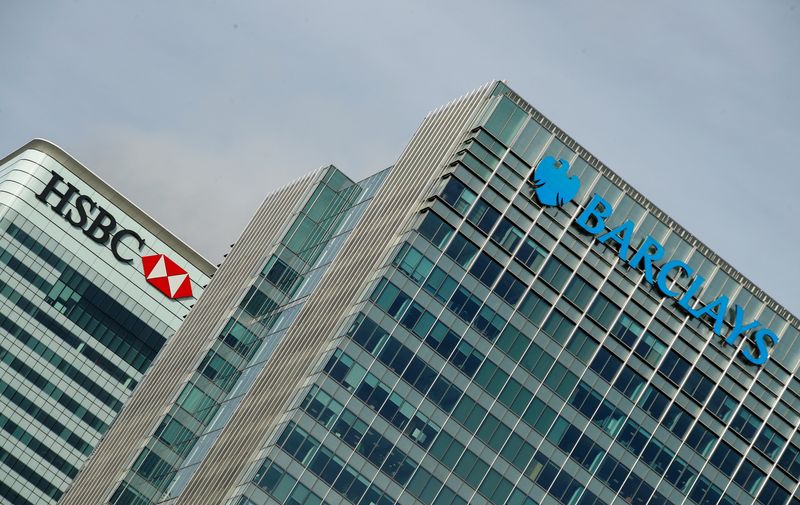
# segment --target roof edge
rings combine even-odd
[[[35,138],[0,160],[0,165],[4,164],[27,150],[35,150],[43,153],[53,158],[83,180],[130,217],[141,223],[149,232],[167,245],[207,276],[212,276],[217,269],[214,265],[155,219],[129,200],[109,184],[60,147],[48,140],[40,138]]]
[[[691,246],[697,249],[734,280],[782,318],[789,324],[800,328],[800,318],[771,296],[712,249],[636,189],[618,174],[605,164],[526,100],[504,83],[506,88],[506,95],[522,108],[569,148],[575,151],[577,155],[624,191],[637,203],[667,226]]]

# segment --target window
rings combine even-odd
[[[607,400],[603,400],[599,407],[592,417],[592,421],[612,437],[615,437],[625,421],[626,414],[619,409],[615,407]]]
[[[552,256],[545,265],[540,275],[540,278],[547,282],[551,286],[558,291],[559,291],[563,288],[572,272],[572,270],[560,260],[554,256]]]
[[[658,421],[669,403],[669,400],[666,395],[651,385],[648,387],[639,404],[642,409]]]
[[[738,403],[727,393],[720,388],[718,388],[712,396],[707,407],[709,411],[722,421],[726,423],[730,418]]]
[[[717,436],[715,435],[703,425],[699,423],[697,423],[692,430],[687,438],[686,443],[697,451],[701,456],[707,456],[717,439]]]
[[[613,321],[616,317],[620,309],[607,297],[604,294],[600,293],[592,304],[587,314],[604,328],[608,329]]]
[[[543,324],[542,329],[544,332],[555,340],[563,345],[575,327],[575,323],[570,320],[558,311],[554,310]]]
[[[437,248],[441,249],[453,232],[454,228],[448,224],[433,212],[427,212],[418,229],[419,233],[433,244]]]
[[[505,272],[493,290],[497,294],[512,306],[515,306],[525,292],[525,285],[510,272]]]
[[[496,452],[500,452],[501,449],[511,432],[510,428],[508,427],[493,415],[489,414],[484,420],[476,434],[477,437]]]
[[[278,307],[277,303],[255,286],[251,286],[247,294],[243,299],[240,305],[248,314],[257,319],[273,312]]]
[[[583,382],[580,382],[570,398],[569,403],[586,417],[590,420],[603,399],[599,394]]]
[[[482,386],[485,390],[495,397],[501,392],[509,377],[509,374],[497,367],[494,363],[489,360],[485,360],[483,364],[475,378],[475,382]]]
[[[765,424],[754,445],[758,449],[772,460],[774,460],[786,442],[785,438],[776,432],[769,424]]]
[[[186,411],[202,422],[206,422],[216,412],[218,405],[214,399],[199,389],[194,384],[188,383],[178,398],[177,403]]]
[[[465,268],[472,259],[478,250],[477,246],[468,240],[462,235],[462,234],[457,233],[444,253],[460,265]]]
[[[655,438],[652,438],[642,453],[641,459],[659,475],[663,475],[666,471],[672,460],[675,455],[673,451],[663,445],[662,442]]]
[[[411,302],[411,297],[402,291],[391,282],[385,282],[385,279],[377,285],[370,298],[376,305],[383,310],[393,318],[397,318]]]
[[[519,312],[535,324],[540,325],[550,307],[548,303],[533,291],[529,291],[519,308]]]
[[[674,384],[679,385],[688,372],[691,367],[690,363],[679,355],[678,353],[671,349],[664,360],[658,371]]]
[[[475,200],[476,194],[468,188],[458,179],[451,177],[447,182],[441,194],[442,199],[450,205],[455,210],[460,214],[464,214]]]
[[[676,404],[670,405],[670,407],[662,422],[664,426],[678,437],[682,438],[688,430],[693,418],[689,413]]]
[[[742,456],[729,445],[723,441],[717,446],[717,447],[709,461],[727,476],[731,477]]]
[[[488,464],[479,458],[470,450],[466,450],[461,459],[454,469],[454,473],[460,477],[473,488],[477,489],[482,479],[487,473],[489,468]]]
[[[768,479],[761,492],[758,497],[758,502],[765,505],[783,505],[788,501],[790,496],[788,492],[772,479]],[[792,505],[797,501],[795,498]]]
[[[759,427],[762,422],[758,417],[742,405],[731,423],[731,428],[742,436],[747,441],[751,440],[755,437]]]
[[[793,477],[797,480],[800,480],[800,448],[791,443],[779,461],[779,465],[789,473]]]
[[[500,213],[493,207],[480,197],[479,197],[468,217],[468,220],[485,233],[488,235],[491,229],[500,217]]]
[[[521,333],[517,328],[510,324],[508,324],[503,330],[497,342],[497,347],[517,362],[527,348],[530,342],[529,338]]]
[[[300,278],[300,274],[285,263],[285,262],[278,258],[273,256],[274,262],[272,261],[268,263],[265,269],[266,273],[265,278],[276,287],[283,292],[288,294],[296,284],[296,281]]]
[[[666,480],[674,485],[676,488],[685,493],[688,491],[688,487],[692,484],[697,476],[697,471],[679,457],[676,457],[664,475]]]
[[[403,326],[420,338],[424,338],[436,320],[435,316],[422,308],[422,306],[415,302],[412,302],[408,309],[404,314],[400,322]]]
[[[506,250],[511,253],[524,238],[524,233],[516,226],[510,222],[507,218],[503,218],[492,235],[492,239],[502,246]]]
[[[630,419],[628,419],[620,431],[617,441],[630,450],[634,455],[639,456],[644,449],[651,434],[639,425]]]
[[[643,332],[643,326],[636,321],[626,313],[623,312],[611,331],[611,335],[630,348],[632,348]]]
[[[719,501],[722,495],[722,492],[720,488],[712,484],[705,476],[701,475],[693,487],[689,496],[691,500],[699,505],[714,505]]]
[[[648,331],[644,335],[635,349],[636,354],[638,355],[652,366],[655,367],[666,350],[666,346],[663,342]]]
[[[573,335],[567,346],[567,350],[577,357],[582,362],[587,363],[598,347],[599,343],[584,330],[582,328],[578,328]]]
[[[596,356],[590,365],[590,368],[608,382],[611,383],[614,377],[621,367],[623,362],[602,346]]]
[[[734,481],[747,492],[753,496],[766,475],[756,468],[749,460],[745,459],[742,463],[741,467],[734,477]]]
[[[515,257],[521,262],[532,270],[536,271],[541,265],[547,255],[547,250],[533,239],[527,236],[523,241]]]
[[[595,288],[593,287],[581,277],[577,275],[575,275],[567,287],[564,294],[566,298],[571,301],[582,310],[586,308],[595,292]]]
[[[576,375],[569,371],[560,362],[555,362],[551,370],[545,377],[544,384],[554,391],[561,398],[567,399],[578,380]]]
[[[471,432],[475,432],[486,414],[487,414],[487,410],[479,405],[471,398],[465,395],[459,403],[453,413],[453,417]],[[449,436],[443,431],[440,437],[444,436]]]
[[[481,252],[469,272],[476,277],[482,283],[488,287],[491,287],[499,276],[502,269],[501,265],[492,259],[485,252]]]
[[[224,391],[229,391],[233,386],[235,382],[241,374],[237,368],[226,360],[219,354],[213,350],[209,350],[206,356],[198,367],[198,370],[202,370],[201,374]]]
[[[523,124],[525,124],[528,116],[523,110],[507,97],[502,97],[498,102],[491,115],[486,121],[485,128],[504,143],[509,144]],[[537,123],[529,123],[534,125]]]
[[[706,376],[696,369],[693,369],[690,374],[684,385],[683,390],[699,403],[702,404],[708,397],[713,387],[713,382]]]
[[[435,267],[430,276],[424,285],[423,288],[442,303],[446,302],[454,292],[458,285],[455,279],[446,274],[441,268]]]
[[[447,307],[454,313],[466,322],[470,322],[477,313],[481,303],[479,299],[471,294],[462,286],[455,292]]]
[[[178,455],[183,456],[191,449],[195,434],[190,430],[170,415],[167,415],[154,435],[168,447],[175,451]]]
[[[538,398],[534,398],[523,415],[522,418],[540,434],[544,435],[548,430],[555,419],[557,415],[555,411]]]
[[[644,386],[645,382],[644,378],[627,366],[622,368],[622,369],[618,378],[613,384],[614,388],[618,390],[631,400],[635,401]]]
[[[472,324],[480,333],[490,341],[493,341],[500,333],[506,323],[506,320],[487,305],[484,305],[479,312]]]
[[[399,270],[405,274],[417,284],[419,284],[426,278],[433,268],[433,262],[424,256],[420,251],[406,243],[403,246],[392,263],[397,266]]]

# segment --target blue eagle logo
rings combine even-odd
[[[563,159],[557,160],[552,156],[547,156],[540,161],[535,170],[532,177],[532,182],[537,199],[544,205],[549,206],[562,206],[573,199],[578,193],[580,186],[580,182],[577,176],[568,177],[569,163]]]

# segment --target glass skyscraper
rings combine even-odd
[[[501,82],[493,82],[430,113],[393,166],[357,183],[333,167],[323,168],[269,195],[199,300],[61,502],[66,505],[109,503],[116,505],[410,504],[579,505],[622,504],[799,504],[800,458],[799,320],[765,294]]]
[[[0,161],[0,392],[0,503],[18,505],[56,504],[135,389],[166,340],[175,332],[195,300],[191,297],[175,300],[166,297],[146,281],[140,256],[165,254],[185,270],[191,282],[194,295],[199,295],[215,268],[63,151],[46,141],[35,140]]]

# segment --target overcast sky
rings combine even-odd
[[[797,217],[800,213],[797,148],[800,144],[800,1],[641,2],[633,1],[432,2],[428,1],[358,2],[173,1],[169,2],[41,2],[4,0],[0,6],[0,147],[3,156],[36,136],[60,145],[216,264],[268,192],[315,168],[332,163],[356,179],[393,164],[426,112],[492,79],[502,79],[619,174],[794,313],[800,313]]]

